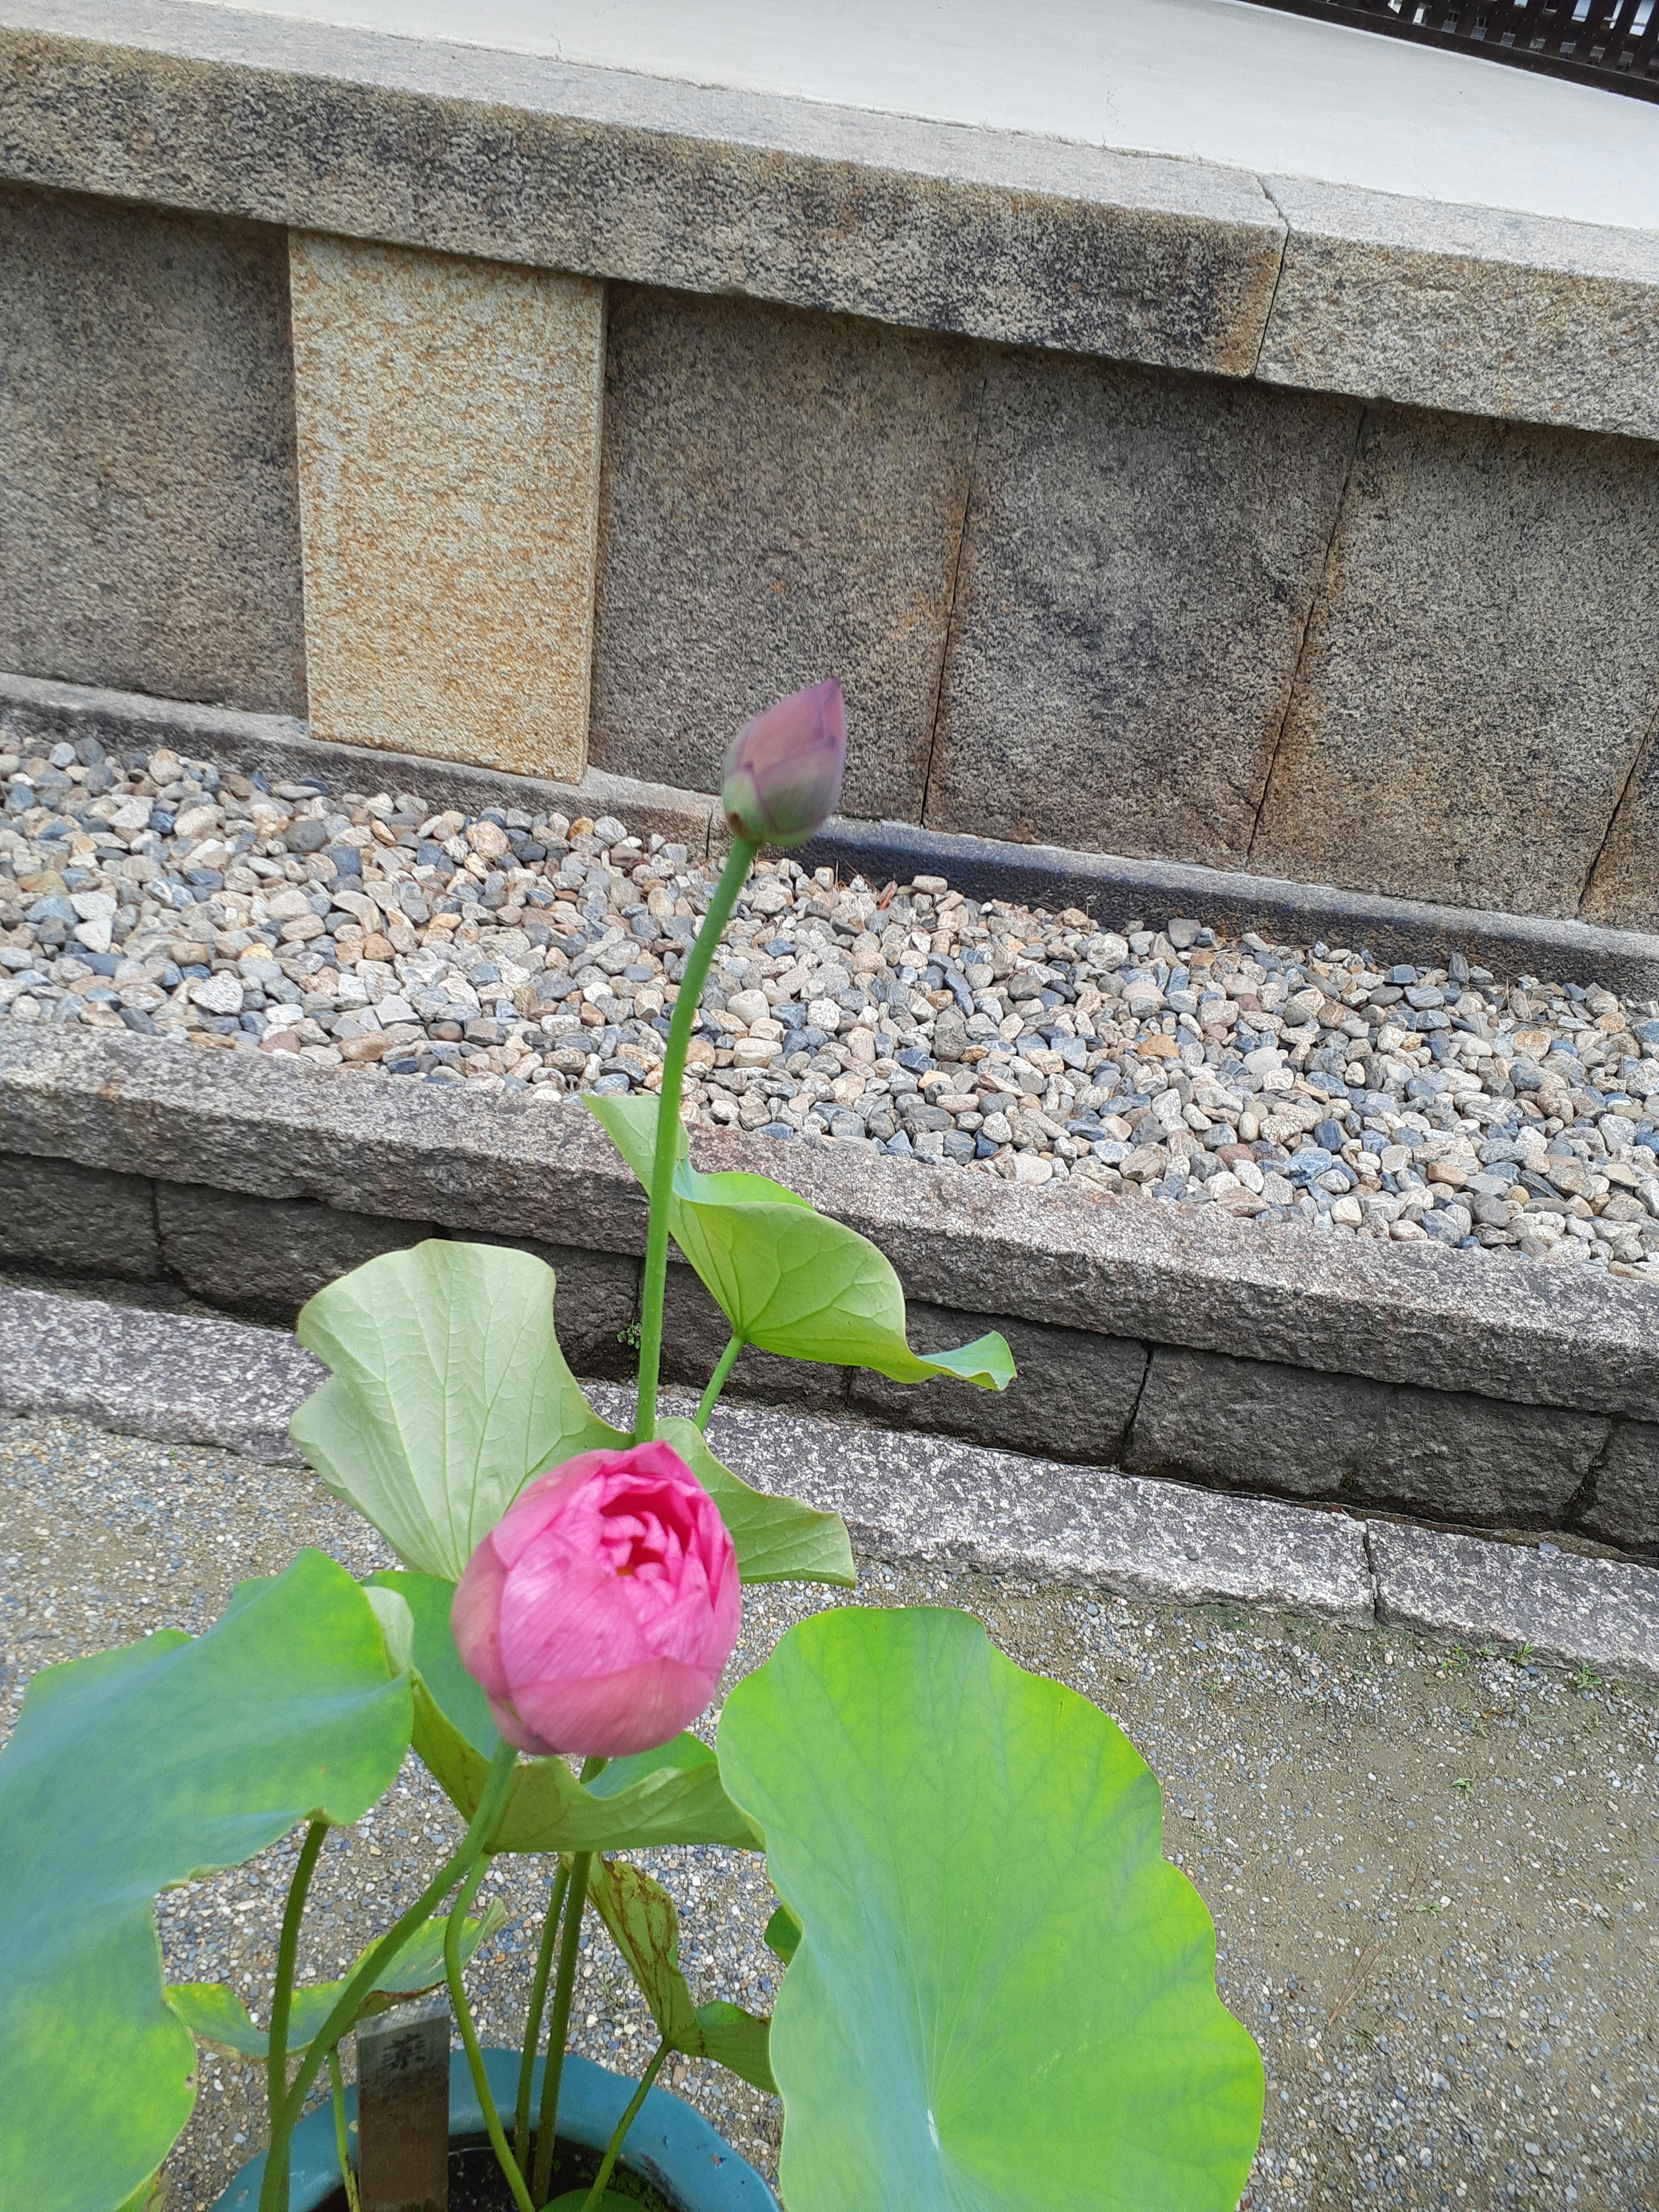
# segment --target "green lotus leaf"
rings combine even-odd
[[[209,2041],[262,2062],[268,2056],[268,2032],[255,2026],[238,1994],[222,1984],[171,1984],[166,1993],[170,2003],[198,2041]],[[414,1930],[360,2007],[356,2018],[370,2017],[411,1997],[443,1986],[447,1978],[444,1950],[447,1920],[441,1915]],[[350,1976],[325,1983],[297,1986],[293,1992],[288,2036],[289,2051],[301,2050],[325,2027]],[[505,1924],[505,1910],[498,1899],[491,1901],[482,1916],[465,1918],[459,1947],[463,1965]],[[354,1974],[374,1947],[371,1944],[352,1963]],[[341,2033],[349,2033],[354,2020]]]
[[[799,1923],[787,1906],[780,1905],[772,1912],[763,1932],[765,1943],[787,1964],[792,1960],[800,1941],[801,1930]]]
[[[850,1228],[817,1212],[798,1194],[759,1176],[732,1173],[702,1174],[690,1165],[684,1128],[679,1130],[668,1224],[674,1241],[719,1305],[736,1336],[763,1350],[808,1362],[866,1367],[905,1384],[945,1376],[1001,1391],[1015,1376],[1012,1356],[1004,1339],[994,1331],[955,1350],[920,1356],[908,1348],[904,1296],[896,1272],[875,1246]],[[648,1188],[658,1101],[642,1095],[584,1098],[636,1177]]]
[[[688,2055],[714,2059],[769,2094],[776,2089],[767,2056],[769,2021],[723,2001],[696,2007],[678,1963],[678,1911],[667,1890],[628,1862],[596,1857],[590,1869],[588,1893],[641,1990],[663,2040]]]
[[[1014,1667],[964,1613],[842,1608],[801,1622],[726,1700],[718,1735],[726,1790],[764,1830],[772,1884],[803,1930],[774,2014],[769,2056],[785,2106],[781,2193],[793,2212],[866,2212],[876,2203],[920,2212],[1231,2212],[1246,2181],[1262,2119],[1263,2069],[1254,2043],[1216,1996],[1214,1928],[1196,1891],[1161,1855],[1161,1801],[1156,1780],[1121,1731],[1085,1698]]]
[[[408,1566],[454,1583],[475,1549],[532,1477],[584,1451],[628,1446],[632,1437],[593,1413],[562,1356],[553,1328],[554,1272],[533,1255],[501,1247],[431,1242],[373,1260],[319,1293],[300,1315],[300,1338],[331,1367],[331,1378],[293,1415],[289,1432],[330,1488],[375,1525]],[[711,1492],[732,1535],[742,1579],[853,1581],[850,1547],[839,1517],[751,1487],[721,1467],[688,1421],[659,1425]],[[390,1650],[401,1650],[401,1623],[389,1612]]]
[[[562,1758],[520,1761],[491,1849],[497,1851],[602,1850],[645,1848],[666,1844],[717,1844],[758,1849],[758,1832],[726,1796],[714,1752],[689,1733],[657,1749],[610,1762],[594,1781],[584,1785]],[[372,1577],[375,1584],[401,1593],[412,1616],[415,1679],[414,1743],[422,1759],[464,1816],[472,1817],[499,1738],[483,1692],[462,1666],[448,1624],[453,1586],[435,1577],[386,1571]]]
[[[331,1378],[294,1413],[289,1432],[331,1491],[364,1515],[409,1566],[453,1580],[529,1479],[566,1458],[625,1439],[592,1413],[561,1352],[554,1329],[555,1272],[533,1255],[508,1247],[428,1240],[411,1249],[383,1255],[339,1279],[309,1301],[298,1317],[299,1339],[331,1368]]]
[[[191,2111],[195,2087],[194,2042],[164,1995],[152,1900],[161,1889],[250,1858],[310,1815],[348,1825],[375,1802],[393,1780],[410,1735],[409,1678],[390,1676],[380,1630],[360,1587],[331,1559],[305,1551],[282,1577],[242,1583],[219,1622],[197,1638],[166,1630],[137,1644],[42,1670],[31,1683],[0,1764],[0,2203],[40,2212],[109,2212],[143,2194]]]

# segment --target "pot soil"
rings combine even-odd
[[[448,2212],[514,2212],[514,2199],[486,2136],[465,2142],[452,2141],[450,2150]],[[549,2198],[556,2201],[562,2192],[589,2189],[601,2160],[599,2152],[557,2139]],[[677,2212],[677,2208],[648,2181],[627,2169],[620,2160],[607,2183],[607,2192],[644,2212]],[[349,2212],[343,2186],[325,2199],[316,2212]]]

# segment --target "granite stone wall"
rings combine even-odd
[[[844,808],[852,816],[1474,908],[1649,928],[1659,907],[1659,442],[1421,406],[1332,386],[1330,362],[1295,382],[1296,348],[1260,370],[1117,359],[770,301],[617,283],[0,184],[0,669],[302,717],[343,742],[576,780],[592,770],[708,791],[730,731],[768,699],[833,670],[846,683],[854,738]]]
[[[305,648],[285,232],[278,228],[0,185],[0,665],[10,672],[301,716],[306,711]]]

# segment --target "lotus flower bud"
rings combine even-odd
[[[816,834],[839,804],[845,760],[846,734],[844,702],[840,684],[833,679],[782,699],[743,726],[726,756],[721,798],[724,816],[734,836],[787,848],[802,843]]]
[[[732,1542],[711,1498],[668,1444],[655,1442],[580,1455],[530,1484],[468,1561],[452,1603],[452,1629],[463,1664],[485,1690],[496,1725],[506,1739],[533,1757],[564,1753],[612,1757],[656,1747],[678,1733],[708,1705],[737,1636],[741,1606]]]

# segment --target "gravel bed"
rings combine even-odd
[[[1567,982],[1501,982],[1455,955],[1446,969],[1371,965],[1364,949],[1222,939],[1195,918],[1128,919],[1109,932],[1081,914],[964,899],[939,878],[847,887],[786,860],[758,867],[717,962],[690,1054],[687,1115],[800,1143],[854,1145],[1035,1184],[1067,1178],[1100,1194],[1208,1206],[1334,1234],[1413,1240],[1659,1276],[1659,1006]],[[23,759],[0,752],[0,1013],[171,1036],[202,1048],[294,1053],[367,1076],[556,1096],[655,1085],[677,983],[714,878],[679,845],[629,838],[623,823],[504,811],[430,816],[415,793],[328,795],[156,751],[114,758],[90,738]]]
[[[1115,1715],[1163,1778],[1166,1849],[1191,1875],[1217,1920],[1221,1992],[1261,2042],[1269,2075],[1264,2143],[1244,2203],[1249,2212],[1346,2212],[1361,2202],[1443,2212],[1467,2207],[1651,2206],[1659,2111],[1659,1997],[1655,1971],[1659,1725],[1655,1694],[1382,1628],[1348,1629],[1237,1608],[1172,1609],[1050,1587],[877,1566],[861,1573],[859,1602],[962,1604],[1018,1662],[1066,1680]],[[360,1574],[384,1560],[379,1540],[303,1471],[258,1465],[225,1452],[109,1435],[76,1419],[0,1417],[0,1735],[37,1667],[173,1625],[201,1629],[244,1574],[278,1571],[302,1543],[318,1544]],[[302,1973],[329,1975],[414,1894],[459,1830],[454,1815],[413,1759],[374,1814],[327,1843],[306,1918]],[[761,1862],[745,1854],[684,1850],[647,1856],[686,1913],[683,1956],[696,1991],[769,2009],[779,1970],[759,1936],[771,1899]],[[238,1870],[185,1884],[161,1901],[161,1939],[172,1977],[230,1979],[263,2018],[274,1959],[275,1907],[295,1858],[291,1840]],[[253,2068],[204,2052],[198,2112],[168,2166],[171,2212],[204,2212],[261,2135],[261,2096]],[[486,2038],[509,2042],[521,2021],[547,1864],[510,1859],[490,1871],[508,1923],[468,1975]],[[636,2071],[650,2045],[639,2000],[601,1937],[585,1952],[575,2045],[621,2072]],[[671,2078],[747,2158],[774,2172],[779,2121],[773,2102],[699,2063]],[[764,1659],[778,1633],[830,1594],[751,1589],[732,1676]]]

